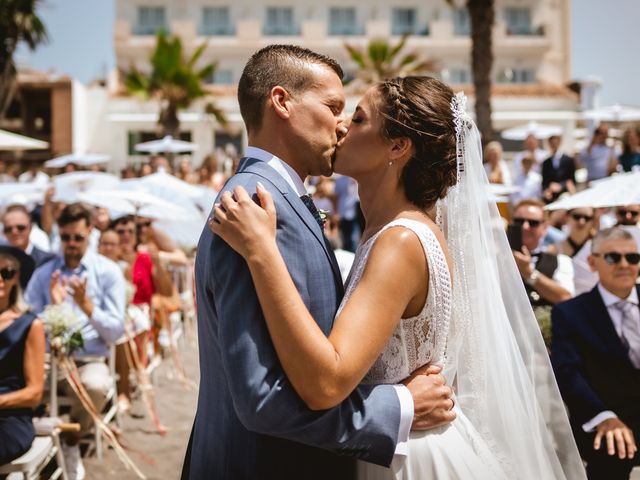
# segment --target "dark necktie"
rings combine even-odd
[[[314,218],[323,230],[324,227],[325,220],[321,217],[320,213],[316,207],[310,194],[306,194],[299,197],[303,202]]]

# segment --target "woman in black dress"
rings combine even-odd
[[[34,270],[34,262],[27,254],[16,248],[8,246],[0,246],[0,465],[8,462],[19,456],[29,449],[34,437],[34,429],[32,423],[33,408],[37,406],[41,400],[44,383],[44,365],[45,339],[43,325],[23,302],[21,292]]]

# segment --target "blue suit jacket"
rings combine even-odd
[[[590,291],[555,306],[552,311],[552,324],[553,334],[551,359],[562,396],[569,409],[571,423],[577,432],[582,432],[581,426],[604,410],[610,410],[617,414],[627,425],[640,425],[640,370],[634,367],[614,327],[606,307],[597,287]]]
[[[310,411],[294,391],[280,365],[269,335],[246,261],[205,226],[198,245],[195,270],[201,374],[198,407],[183,471],[183,478],[203,479],[308,478],[349,478],[353,473],[353,461],[336,453],[388,466],[393,458],[400,419],[399,399],[392,386],[360,386],[342,404],[326,411]],[[330,332],[342,294],[340,273],[334,256],[317,222],[288,184],[267,163],[246,157],[221,193],[241,185],[252,195],[259,180],[272,194],[277,210],[277,242],[293,280],[305,304],[324,333]]]

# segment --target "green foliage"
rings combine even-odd
[[[211,63],[197,70],[196,65],[207,46],[206,42],[198,46],[189,58],[185,58],[182,43],[179,37],[170,37],[163,31],[158,31],[156,47],[150,59],[152,71],[148,74],[142,72],[133,65],[130,71],[124,73],[124,83],[129,93],[146,98],[157,98],[161,104],[161,110],[159,121],[162,125],[166,134],[177,135],[179,128],[177,113],[179,109],[188,108],[192,102],[207,95],[203,87],[203,82],[214,74],[218,63]],[[223,112],[213,104],[205,106],[205,111],[213,113],[218,123],[227,124]]]
[[[386,79],[401,76],[425,74],[435,71],[436,66],[434,62],[421,58],[416,52],[401,54],[406,45],[409,34],[404,34],[397,44],[393,45],[386,39],[371,39],[364,51],[347,43],[343,45],[349,54],[350,58],[358,67],[355,78],[358,83],[368,85]]]

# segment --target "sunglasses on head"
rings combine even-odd
[[[605,262],[610,265],[614,265],[620,263],[623,256],[630,265],[637,265],[640,261],[640,253],[637,252],[622,254],[618,252],[607,252],[603,254],[597,253],[593,253],[592,255],[597,257],[602,256]]]
[[[73,238],[73,241],[79,243],[84,241],[86,237],[84,235],[78,234],[72,234],[74,235],[66,234],[62,234],[61,233],[60,238],[62,242],[68,242],[72,240]]]
[[[5,281],[13,279],[16,275],[18,271],[16,268],[12,267],[6,267],[1,269],[0,270],[0,277]]]
[[[619,209],[615,212],[620,216],[625,217],[628,215],[635,217],[639,215],[640,213],[640,212],[631,210],[623,209]]]
[[[575,221],[585,220],[583,221],[588,222],[589,222],[593,220],[594,217],[592,216],[581,214],[576,213],[572,213],[571,216]]]
[[[523,226],[525,222],[529,224],[530,228],[536,228],[540,226],[543,222],[542,220],[537,220],[522,218],[513,218],[513,223],[520,226]]]
[[[19,232],[23,232],[28,228],[27,225],[20,224],[18,225],[8,226],[4,226],[4,232],[6,233],[10,233],[15,230]]]

